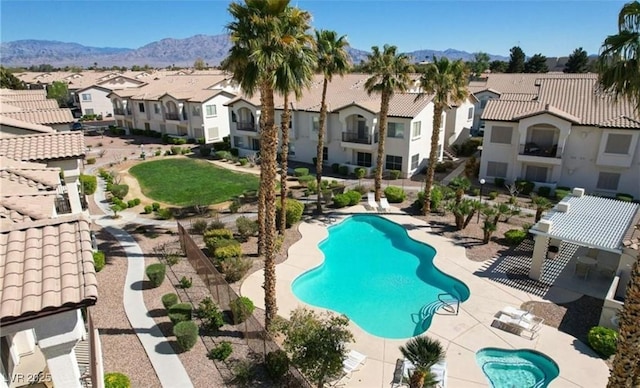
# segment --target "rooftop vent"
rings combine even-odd
[[[548,220],[540,220],[535,226],[534,224],[534,229],[538,230],[545,233],[550,233],[550,232],[552,228],[552,221]]]
[[[556,207],[557,211],[566,213],[567,212],[568,212],[570,207],[570,203],[566,202],[559,202]]]
[[[572,192],[572,195],[579,198],[583,196],[584,196],[585,191],[584,188],[574,188]]]

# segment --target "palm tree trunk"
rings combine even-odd
[[[430,198],[431,200],[431,190],[433,185],[435,169],[437,158],[440,129],[442,119],[443,107],[436,104],[434,107],[434,114],[431,141],[431,146],[425,182],[425,186],[423,210],[424,216],[428,215],[431,209]]]
[[[276,199],[274,185],[277,178],[277,153],[278,131],[274,121],[274,95],[273,88],[269,85],[263,85],[262,104],[262,118],[264,127],[261,137],[261,164],[262,180],[260,189],[264,198],[264,262],[265,277],[263,286],[265,294],[265,327],[269,328],[277,313],[276,296],[275,256],[276,230],[275,203]]]
[[[423,371],[417,369],[411,374],[409,384],[410,388],[422,388],[424,384],[425,374]]]
[[[381,95],[381,105],[379,121],[379,127],[378,134],[379,132],[378,146],[377,165],[374,184],[375,196],[375,200],[379,201],[381,197],[381,191],[382,175],[384,167],[384,160],[385,144],[387,128],[387,118],[390,100],[390,93],[383,91]],[[375,138],[375,133],[373,135]]]
[[[327,110],[326,101],[326,96],[328,81],[329,80],[324,76],[319,123],[318,136],[316,168],[317,194],[317,213],[322,214],[321,193],[321,186],[322,174],[323,160],[324,138],[326,123]]]
[[[281,194],[280,203],[281,207],[280,212],[280,220],[279,231],[281,235],[284,235],[286,227],[286,209],[287,185],[288,156],[289,136],[289,125],[291,114],[288,94],[285,93],[284,100],[284,109],[281,118],[282,145],[281,148],[281,183],[280,196]]]
[[[640,322],[640,255],[639,255],[632,268],[630,281],[627,288],[624,306],[619,316],[619,329],[617,351],[613,361],[613,367],[608,382],[607,388],[632,387],[637,387],[640,380],[640,325],[637,323]]]
[[[261,162],[259,187],[258,192],[258,224],[259,228],[258,239],[258,254],[259,256],[263,255],[264,251],[265,221],[265,209],[266,203],[264,194],[266,193],[264,188],[268,185],[264,181],[264,172]],[[264,117],[261,113],[259,120],[259,128],[261,137],[265,129]],[[265,91],[262,87],[260,90],[260,100],[261,106],[264,106],[264,95]],[[262,144],[260,151],[262,155]]]

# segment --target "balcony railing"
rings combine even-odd
[[[248,131],[257,132],[257,129],[254,122],[250,121],[238,121],[236,124],[236,128],[237,130]]]
[[[68,194],[67,195],[66,193],[56,197],[55,201],[55,205],[56,213],[59,214],[70,214],[72,210],[71,211],[71,206]]]
[[[125,115],[125,112],[123,108],[114,108],[114,114],[117,115]]]
[[[522,155],[542,157],[553,158],[561,158],[562,154],[562,148],[557,145],[547,146],[540,146],[535,143],[527,143],[521,146],[520,144],[519,154]]]
[[[165,116],[165,120],[172,120],[179,121],[180,119],[180,114],[178,113],[165,113],[164,118]]]
[[[342,132],[342,141],[345,142],[364,144],[368,144],[377,143],[378,139],[378,135],[377,132],[374,136],[370,135],[362,135],[356,132]]]

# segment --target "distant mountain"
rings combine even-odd
[[[27,67],[32,65],[49,64],[59,67],[64,66],[91,66],[95,63],[102,67],[118,66],[147,65],[156,67],[177,66],[191,66],[197,58],[201,58],[211,66],[218,65],[226,56],[231,46],[228,35],[224,34],[211,36],[207,35],[197,35],[183,39],[166,38],[146,45],[137,49],[89,47],[74,43],[66,43],[54,41],[34,40],[24,40],[0,43],[0,57],[4,66],[16,67],[20,66]],[[472,60],[474,54],[453,49],[443,51],[429,50],[420,50],[408,53],[417,62],[431,59],[433,55],[439,57],[444,56],[454,59]],[[366,59],[368,52],[354,48],[349,47],[348,52],[355,64],[359,63]],[[496,59],[505,60],[509,58],[490,54],[492,60]]]

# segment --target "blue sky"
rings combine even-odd
[[[313,28],[332,29],[346,36],[353,47],[368,51],[372,45],[394,44],[403,52],[421,49],[443,50],[451,48],[472,52],[480,51],[507,56],[511,47],[519,45],[528,56],[538,53],[548,56],[566,56],[579,46],[595,55],[606,36],[616,32],[617,14],[625,1],[607,0],[592,1],[586,0],[487,1],[477,0],[420,1],[400,0],[331,0],[297,1],[291,3],[313,14]],[[184,38],[198,34],[214,35],[224,33],[224,25],[230,21],[227,8],[229,1],[217,0],[114,0],[110,1],[90,0],[65,1],[53,0],[0,0],[0,40],[4,42],[25,39],[56,40],[66,42],[76,42],[87,46],[136,48],[163,38]]]

